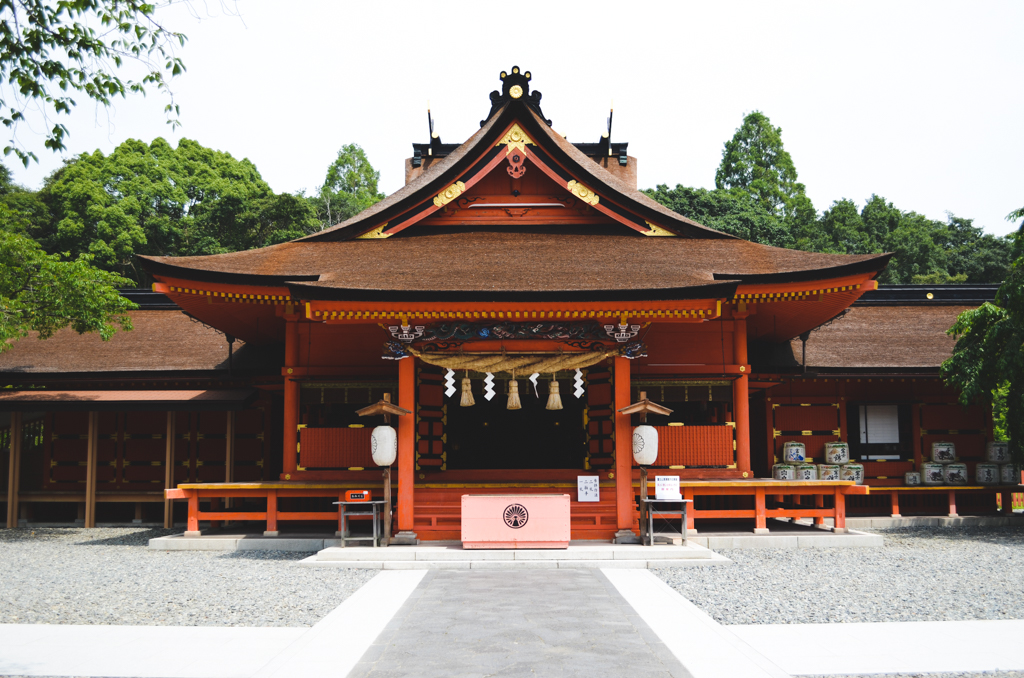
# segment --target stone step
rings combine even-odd
[[[733,562],[722,556],[712,553],[711,557],[702,559],[666,559],[644,560],[634,559],[626,560],[604,559],[590,560],[586,559],[540,560],[353,560],[322,560],[313,555],[299,562],[298,565],[308,567],[335,567],[394,570],[431,569],[557,569],[578,568],[591,569],[640,569],[721,565]]]
[[[460,561],[488,562],[507,561],[527,562],[598,561],[604,562],[619,561],[680,560],[706,560],[712,558],[712,551],[694,544],[686,546],[665,546],[645,547],[637,545],[616,545],[608,544],[597,546],[571,546],[567,549],[497,549],[493,550],[477,549],[465,550],[457,546],[443,547],[421,546],[395,546],[384,548],[360,547],[328,547],[318,552],[316,559],[322,561],[341,561],[345,562],[376,561],[400,562],[421,561],[441,562]]]

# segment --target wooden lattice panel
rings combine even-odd
[[[300,430],[300,465],[306,469],[343,469],[355,467],[369,468],[375,466],[371,453],[371,440],[372,428],[304,428]]]
[[[734,462],[734,427],[723,425],[663,426],[655,427],[658,432],[658,457],[656,463],[656,467],[682,466],[688,467],[727,467]]]

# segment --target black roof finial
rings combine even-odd
[[[485,119],[480,122],[481,127],[501,108],[511,101],[518,101],[524,103],[535,111],[547,125],[551,126],[551,120],[545,119],[540,107],[541,94],[538,90],[531,93],[529,84],[532,77],[529,71],[522,72],[517,65],[512,67],[511,72],[503,72],[499,75],[503,83],[501,93],[496,90],[490,94],[491,108]]]

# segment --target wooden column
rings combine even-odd
[[[921,427],[921,403],[916,403],[911,405],[912,440],[911,440],[914,457],[915,469],[920,472],[922,468],[923,458]]]
[[[629,406],[631,393],[630,364],[629,359],[616,356],[613,360],[613,400],[615,447],[615,480],[617,525],[618,531],[615,538],[616,543],[631,543],[640,541],[633,532],[635,504],[632,480],[632,434],[631,417],[627,414],[622,414],[618,411]]]
[[[269,490],[267,495],[266,514],[266,529],[263,536],[279,536],[277,515],[278,511],[277,504],[277,490]]]
[[[10,428],[9,467],[9,474],[7,494],[7,516],[6,525],[8,529],[16,528],[18,524],[19,494],[20,461],[22,449],[23,427],[23,417],[21,412],[12,412]]]
[[[766,491],[764,487],[755,487],[755,525],[754,534],[768,534],[766,522]]]
[[[398,450],[397,454],[398,476],[397,509],[398,533],[391,543],[415,543],[414,520],[415,447],[415,407],[416,369],[415,358],[410,356],[399,361],[399,406],[412,412],[412,415],[398,417]]]
[[[835,511],[833,532],[838,533],[846,533],[846,508],[845,504],[846,496],[842,487],[836,487],[834,495],[834,507]]]
[[[165,444],[165,460],[164,489],[174,489],[174,466],[175,460],[176,416],[176,412],[167,412]],[[164,528],[169,529],[173,527],[173,500],[164,498]]]
[[[745,315],[734,320],[734,360],[743,372],[738,378],[733,381],[733,409],[736,426],[736,459],[737,469],[745,477],[750,477],[751,473],[750,450],[750,425],[749,408],[747,339],[746,322]]]
[[[283,468],[285,479],[291,479],[291,475],[296,472],[298,463],[298,428],[300,403],[298,382],[293,380],[293,369],[299,365],[299,337],[297,316],[286,316],[286,330],[284,382],[283,451]]]
[[[896,518],[902,517],[901,516],[899,505],[899,492],[895,491],[890,493],[891,501],[891,517]]]
[[[95,528],[96,524],[96,491],[98,463],[98,426],[99,412],[88,412],[88,419],[86,485],[85,490],[85,511],[84,528]]]
[[[225,457],[225,482],[229,483],[233,482],[234,476],[236,425],[236,412],[232,411],[226,412]],[[232,505],[232,498],[224,498],[224,504],[225,510],[231,509]]]

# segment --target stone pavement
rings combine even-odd
[[[467,571],[431,571],[355,668],[349,678],[446,678],[490,676],[586,676],[596,678],[636,675],[652,678],[692,678],[679,662],[598,569],[567,570]]]
[[[1024,621],[991,621],[721,626],[646,569],[546,569],[542,570],[428,570],[382,571],[312,628],[154,627],[50,625],[0,625],[0,675],[162,678],[275,678],[323,676],[381,678],[445,676],[664,676],[702,678],[781,678],[798,675],[1024,670],[1024,654],[1017,651]]]

